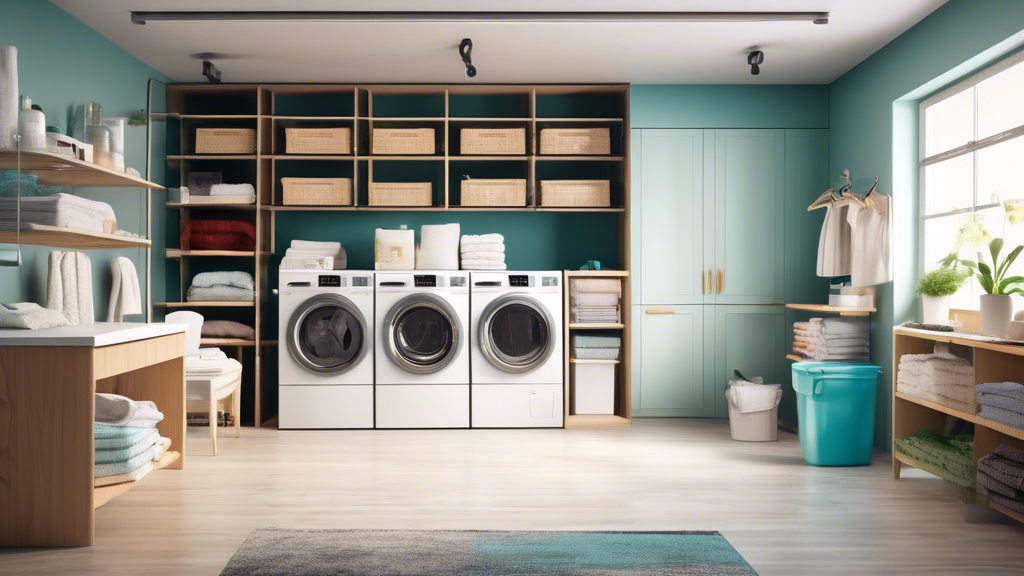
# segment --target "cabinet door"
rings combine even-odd
[[[714,184],[715,260],[715,304],[757,304],[784,303],[784,260],[784,149],[784,130],[715,130]]]
[[[720,305],[714,307],[714,370],[712,387],[715,404],[715,417],[728,417],[727,404],[724,394],[728,381],[734,377],[734,371],[738,370],[747,378],[762,377],[765,383],[782,383],[788,363],[785,358],[785,321],[784,308],[780,306],[754,306]]]
[[[634,306],[634,322],[639,321],[639,330],[634,330],[633,361],[639,368],[640,379],[634,379],[633,402],[633,415],[640,417],[713,417],[714,405],[705,377],[705,306],[699,305],[681,306]],[[639,343],[635,336],[639,331]]]
[[[705,280],[703,259],[705,237],[703,222],[703,130],[646,130],[642,133],[642,152],[639,188],[634,178],[633,197],[640,200],[639,243],[634,238],[633,251],[640,256],[632,260],[640,263],[641,304],[697,304],[704,300]]]

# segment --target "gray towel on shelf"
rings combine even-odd
[[[989,490],[984,493],[990,500],[1005,507],[1020,513],[1024,514],[1024,501],[1007,497]]]
[[[27,302],[24,303],[0,304],[0,328],[36,330],[68,325],[68,321],[60,312],[42,307],[35,303]]]
[[[1024,450],[1016,448],[1006,444],[1002,444],[995,449],[994,453],[999,456],[1020,465],[1024,470]]]
[[[249,290],[254,290],[255,287],[253,278],[249,273],[242,271],[221,271],[217,272],[206,272],[195,275],[190,286],[206,288],[221,286],[227,286]]]
[[[980,406],[990,406],[1018,414],[1024,416],[1024,401],[1017,399],[994,394],[986,394],[982,393],[977,395],[977,404]]]
[[[1004,496],[1024,501],[1024,492],[1015,489],[999,481],[982,470],[980,468],[977,473],[977,481],[978,485],[988,491],[1004,495]]]
[[[1012,382],[994,382],[990,383],[977,384],[975,390],[978,395],[979,403],[983,395],[1000,396],[1014,400],[1020,404],[1021,412],[1024,413],[1024,385]]]
[[[219,286],[206,288],[193,286],[189,288],[187,295],[187,301],[191,302],[214,301],[254,301],[254,292],[255,291],[227,286]]]
[[[1014,490],[1024,490],[1024,466],[1002,457],[997,454],[992,454],[979,459],[977,465],[978,470],[983,471],[997,481]]]
[[[980,405],[980,409],[978,415],[984,418],[1010,426],[1014,428],[1024,429],[1024,414],[1004,409],[990,405]]]

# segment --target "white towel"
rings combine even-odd
[[[88,256],[79,252],[71,252],[51,251],[49,257],[49,267],[47,285],[47,308],[61,312],[71,325],[94,323],[94,315],[92,287],[91,264]]]
[[[492,260],[498,262],[505,262],[505,255],[503,252],[491,251],[482,251],[472,250],[474,251],[462,252],[460,257],[464,260]]]
[[[152,427],[163,420],[163,414],[159,411],[154,403],[149,401],[135,401],[124,396],[106,393],[95,393],[95,422],[115,426],[138,427]]]
[[[570,284],[570,291],[573,296],[582,293],[591,293],[612,294],[621,295],[622,286],[620,280],[616,279],[600,278],[586,278],[584,279],[574,279]]]
[[[60,312],[41,307],[35,303],[13,303],[11,304],[0,304],[0,328],[36,330],[68,325],[68,321]]]
[[[210,189],[210,196],[255,196],[255,190],[252,184],[244,183],[242,184],[213,184]]]
[[[142,314],[141,292],[136,269],[131,260],[125,257],[116,257],[111,264],[113,279],[111,294],[108,309],[107,322],[122,322],[126,314]]]
[[[201,375],[217,374],[221,372],[228,361],[226,354],[219,352],[212,357],[204,358],[200,356],[196,356],[186,357],[185,368],[186,377]]]
[[[503,235],[494,233],[495,234],[475,235],[464,235],[461,239],[461,244],[504,244],[504,239]]]
[[[327,269],[342,270],[347,267],[347,254],[343,247],[334,252],[302,249],[294,248],[287,248],[284,259],[290,259],[294,261],[313,260],[321,260],[316,267]],[[329,262],[322,259],[329,258]],[[310,266],[297,266],[301,268]]]
[[[464,254],[474,252],[488,252],[503,253],[507,250],[504,244],[490,243],[472,243],[466,244],[464,243],[460,245],[460,252]]]
[[[506,270],[507,268],[506,264],[502,262],[498,262],[491,260],[462,260],[462,270]]]
[[[335,261],[333,257],[305,257],[285,256],[280,262],[279,269],[316,269],[321,270],[344,269],[344,266],[335,269]]]
[[[342,250],[342,246],[340,242],[326,242],[297,240],[292,240],[290,247],[293,249],[305,251],[314,251],[326,253],[328,255],[332,255]]]
[[[254,301],[254,291],[227,286],[205,287],[199,287],[191,286],[188,291],[186,298],[188,302],[223,301]]]
[[[16,148],[15,136],[19,131],[19,92],[17,58],[17,46],[0,46],[0,149],[12,150]]]
[[[254,282],[253,278],[249,273],[242,271],[220,271],[218,272],[206,272],[198,274],[193,278],[191,285],[197,287],[229,286],[251,290],[254,290]]]
[[[459,270],[459,262],[460,225],[456,223],[440,225],[422,225],[420,232],[420,243],[416,253],[416,269],[429,270]]]
[[[620,299],[620,295],[612,293],[605,294],[600,293],[578,293],[573,298],[573,302],[576,307],[611,306],[618,306]]]
[[[161,460],[166,453],[169,448],[171,444],[171,440],[165,437],[161,437],[157,442],[155,446],[156,446],[155,455],[154,453],[153,461],[157,461]]]

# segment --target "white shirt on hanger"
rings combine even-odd
[[[827,213],[820,233],[817,266],[817,276],[822,277],[830,277],[850,275],[852,267],[853,253],[853,230],[850,222],[856,222],[858,215],[862,210],[860,205],[849,203],[836,207],[831,205],[827,207]]]
[[[863,287],[886,283],[893,280],[891,249],[892,227],[892,196],[875,193],[870,195],[879,211],[871,207],[847,214],[847,218],[852,230],[852,241],[851,282],[853,287]]]

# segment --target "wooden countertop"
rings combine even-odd
[[[142,323],[101,323],[67,326],[38,330],[0,329],[0,346],[72,346],[101,347],[136,341],[185,332],[187,328],[186,324]]]

